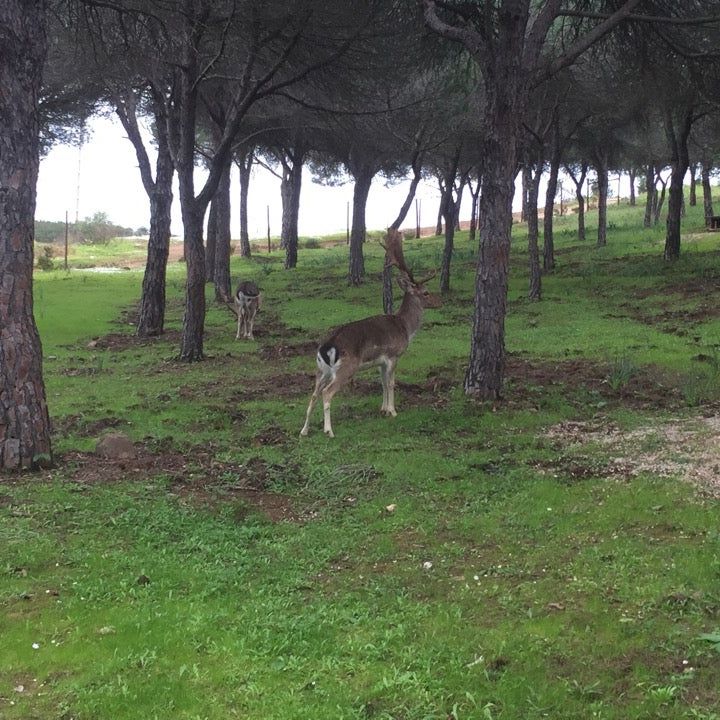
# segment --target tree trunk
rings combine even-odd
[[[557,193],[558,180],[562,151],[559,128],[559,121],[556,117],[553,129],[553,136],[549,170],[549,175],[546,193],[543,224],[544,232],[543,259],[543,269],[547,272],[552,271],[555,267],[553,226],[555,197]]]
[[[470,243],[474,243],[476,239],[478,220],[478,206],[479,196],[481,189],[481,178],[479,174],[477,184],[474,191],[471,184],[470,186],[472,203],[471,206],[471,213],[469,229],[469,238]]]
[[[213,203],[216,207],[215,225],[216,231],[216,243],[215,262],[213,270],[213,277],[215,288],[215,299],[222,302],[231,295],[230,263],[231,245],[231,223],[230,180],[231,160],[229,157],[214,197]]]
[[[194,200],[182,209],[183,218],[185,254],[187,271],[185,305],[181,344],[179,359],[185,362],[196,362],[204,359],[204,324],[206,304],[205,299],[205,260],[202,236],[203,214]]]
[[[453,197],[453,191],[458,168],[461,150],[461,146],[458,146],[452,158],[446,168],[440,184],[443,189],[440,206],[445,228],[445,239],[440,277],[440,290],[443,295],[450,292],[450,270],[454,245],[454,237],[459,210],[459,204],[465,180],[461,182],[459,186],[457,203]]]
[[[284,170],[281,187],[282,211],[281,247],[284,247],[286,252],[285,269],[295,268],[297,264],[298,246],[298,234],[300,200],[302,181],[302,172],[304,161],[304,150],[296,148],[294,152],[287,154],[288,159],[283,161]]]
[[[173,167],[170,162],[169,172],[158,172],[155,189],[150,198],[150,233],[148,243],[148,253],[142,288],[142,294],[139,317],[136,333],[139,337],[148,337],[160,335],[164,332],[164,323],[166,299],[166,272],[169,253],[170,230],[171,226],[172,186]],[[160,178],[167,175],[165,179]]]
[[[661,186],[661,190],[659,195],[656,188],[654,197],[653,220],[654,225],[658,224],[664,203],[666,194],[667,184],[667,180],[663,179],[659,173],[657,179]]]
[[[713,214],[712,193],[710,179],[711,163],[707,162],[703,162],[701,171],[703,194],[703,201],[705,221],[706,227],[710,227]]]
[[[486,132],[482,157],[484,162],[483,189],[480,200],[480,237],[479,254],[475,284],[475,297],[469,362],[464,381],[465,392],[480,399],[489,400],[498,399],[502,392],[505,364],[504,330],[507,303],[509,255],[512,224],[512,209],[517,161],[518,120],[523,114],[522,98],[525,93],[519,70],[514,59],[517,52],[510,47],[505,63],[498,62],[498,67],[504,70],[503,76],[494,76],[488,71],[487,86]]]
[[[247,153],[239,158],[238,163],[240,183],[240,205],[239,209],[240,221],[240,255],[247,258],[251,257],[251,248],[249,240],[248,223],[248,201],[249,185],[252,166],[254,156],[252,151],[248,151]]]
[[[461,229],[460,221],[461,205],[465,187],[467,183],[467,174],[464,174],[458,186],[456,200],[454,203],[454,221],[455,231],[459,232]]]
[[[146,266],[143,281],[140,311],[136,334],[140,337],[158,336],[164,332],[164,322],[166,298],[166,273],[169,249],[171,222],[171,210],[173,199],[172,187],[174,168],[169,141],[166,109],[162,95],[156,88],[150,88],[155,126],[155,138],[157,150],[154,180],[144,142],[137,120],[136,91],[129,87],[123,92],[119,92],[114,99],[116,113],[134,147],[142,183],[150,203],[150,228]]]
[[[596,155],[596,167],[598,182],[598,224],[597,247],[604,247],[607,243],[607,211],[608,189],[608,170],[606,157],[599,151]]]
[[[585,221],[585,199],[583,193],[583,186],[585,182],[588,167],[587,162],[583,161],[580,167],[580,176],[576,178],[574,173],[570,168],[566,166],[566,170],[575,185],[576,194],[576,198],[578,206],[578,242],[584,242],[586,238]]]
[[[47,44],[45,29],[44,3],[30,0],[4,0],[0,5],[0,33],[3,37],[0,60],[0,219],[0,471],[28,469],[52,464],[50,424],[42,372],[42,348],[33,314],[33,288],[32,284],[34,221],[39,155],[38,97]]]
[[[636,206],[636,199],[635,184],[637,173],[636,168],[632,167],[628,170],[629,175],[630,187],[629,204],[632,208]]]
[[[683,182],[690,163],[689,159],[688,140],[692,128],[693,116],[691,109],[686,109],[677,127],[669,110],[666,115],[666,133],[672,149],[671,174],[668,202],[668,212],[666,222],[666,237],[664,255],[665,260],[676,260],[680,257],[681,237],[681,219],[683,214],[684,198]]]
[[[655,171],[653,164],[648,164],[646,167],[646,201],[644,219],[643,224],[646,229],[652,226],[653,216],[653,211],[656,201]]]
[[[349,283],[354,286],[358,286],[362,283],[365,273],[363,250],[366,232],[366,220],[365,220],[367,201],[372,181],[376,171],[369,166],[363,165],[353,172],[355,180],[353,196],[352,224],[350,237],[349,268]]]
[[[205,268],[206,282],[212,282],[214,278],[215,259],[216,255],[218,233],[217,212],[217,204],[214,197],[210,204],[208,216],[205,245]]]
[[[532,182],[532,172],[529,165],[525,164],[522,169],[521,174],[522,200],[521,198],[521,221],[526,222],[528,221],[530,209],[529,204],[530,186]]]
[[[540,180],[542,176],[543,162],[538,162],[535,166],[535,173],[532,172],[532,166],[528,166],[528,174],[530,181],[528,188],[527,220],[528,228],[527,234],[528,238],[529,268],[529,288],[528,297],[532,302],[541,300],[542,289],[541,282],[541,272],[539,256],[539,229],[538,206]]]
[[[690,167],[690,180],[689,201],[689,205],[694,208],[697,204],[697,187],[696,189],[697,181],[696,175],[697,173],[698,163],[693,163]]]
[[[450,293],[450,270],[454,245],[455,224],[454,219],[454,214],[455,206],[452,196],[452,184],[446,191],[445,197],[441,200],[445,229],[445,238],[440,277],[440,292],[444,295]]]

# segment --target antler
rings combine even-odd
[[[411,272],[405,263],[402,246],[403,234],[398,230],[390,228],[387,233],[387,246],[380,243],[386,252],[386,257],[385,264],[387,267],[395,265],[402,272],[408,276],[413,283],[415,282]]]

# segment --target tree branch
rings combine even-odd
[[[539,84],[571,64],[594,44],[616,27],[619,23],[625,21],[632,13],[632,11],[642,0],[626,0],[620,9],[610,15],[582,37],[564,53],[539,72],[535,82]]]

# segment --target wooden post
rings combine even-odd
[[[270,209],[268,204],[267,206],[267,250],[269,254],[271,251],[271,238],[270,217]]]
[[[65,216],[65,222],[64,245],[64,268],[66,272],[68,269],[68,236],[69,232],[68,221],[68,213],[66,209]]]

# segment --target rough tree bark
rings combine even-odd
[[[655,172],[653,163],[645,166],[646,198],[645,210],[643,224],[646,229],[652,226],[653,214],[653,210],[656,200]]]
[[[207,226],[205,236],[205,268],[206,282],[212,282],[214,278],[214,271],[217,246],[218,230],[217,213],[218,207],[214,197],[210,204],[208,215]]]
[[[480,210],[480,249],[477,268],[470,358],[464,384],[466,393],[487,400],[499,398],[502,391],[505,362],[504,337],[508,282],[508,266],[518,137],[528,103],[530,85],[566,66],[621,21],[639,4],[640,0],[627,0],[583,36],[579,36],[563,55],[550,59],[549,64],[542,59],[547,35],[561,11],[561,0],[548,0],[540,4],[510,0],[500,3],[484,3],[484,12],[473,15],[479,24],[477,29],[472,26],[461,7],[459,24],[450,25],[438,16],[435,0],[423,0],[425,21],[434,31],[451,40],[462,43],[473,56],[482,73],[484,82],[483,132],[484,138],[481,156],[485,164]]]
[[[710,227],[713,214],[712,193],[710,179],[710,173],[712,166],[709,161],[703,161],[701,171],[703,194],[703,200],[704,214],[706,227]]]
[[[689,201],[689,205],[694,208],[697,204],[697,175],[698,163],[693,163],[690,167],[690,178]]]
[[[464,182],[459,183],[458,197],[456,202],[453,196],[454,185],[458,170],[461,148],[459,145],[444,172],[440,185],[443,190],[440,205],[440,209],[445,228],[445,239],[440,276],[440,290],[443,295],[450,293],[450,270],[454,246],[454,237],[459,209],[460,199]]]
[[[349,254],[349,269],[348,280],[351,285],[358,286],[362,283],[365,273],[363,246],[366,234],[366,207],[372,180],[376,171],[372,166],[362,163],[354,163],[351,169],[355,181],[353,194],[352,219]]]
[[[115,110],[135,150],[143,186],[150,202],[150,227],[146,265],[143,280],[140,310],[136,334],[140,337],[151,337],[163,334],[166,302],[166,272],[169,253],[171,222],[171,211],[173,199],[172,186],[174,167],[169,145],[166,109],[160,92],[151,86],[150,91],[152,109],[155,121],[155,140],[157,152],[154,180],[144,142],[137,122],[136,99],[132,89],[115,97]]]
[[[240,194],[239,216],[240,218],[240,255],[247,258],[251,257],[251,247],[249,239],[248,224],[248,199],[250,178],[254,156],[253,149],[249,149],[238,156],[237,163],[239,170]]]
[[[517,142],[520,118],[523,114],[522,96],[526,95],[520,72],[513,62],[509,61],[503,69],[506,77],[496,77],[488,84],[486,117],[487,121],[483,155],[484,164],[483,189],[479,204],[480,224],[479,255],[475,283],[475,298],[471,350],[464,381],[465,392],[469,395],[488,400],[499,399],[502,393],[505,365],[504,335],[507,304],[508,268],[512,221],[512,205],[517,159]]]
[[[532,170],[528,164],[523,164],[521,171],[521,222],[528,222],[529,212],[529,204],[530,186],[532,182]]]
[[[33,288],[32,284],[34,221],[39,155],[38,97],[47,45],[45,30],[45,4],[36,0],[4,0],[0,5],[0,470],[30,469],[52,464],[50,424],[42,372],[42,348],[33,314]]]
[[[529,262],[529,283],[528,298],[532,301],[541,301],[542,287],[539,253],[539,220],[538,209],[539,187],[543,169],[543,162],[537,161],[533,163],[527,163],[523,170],[527,169],[529,181],[528,189],[527,220],[528,227],[527,231]]]
[[[552,129],[552,141],[549,168],[549,174],[546,192],[543,224],[544,232],[543,255],[543,269],[547,272],[552,271],[555,267],[554,247],[553,224],[555,199],[557,192],[559,170],[562,156],[562,148],[560,138],[559,118],[555,114]]]
[[[164,324],[166,300],[166,272],[169,254],[171,219],[171,209],[173,198],[171,189],[173,170],[171,160],[167,171],[158,167],[156,187],[150,197],[150,233],[148,243],[148,252],[143,280],[140,310],[136,334],[140,337],[148,337],[160,335],[164,332]]]
[[[607,207],[609,176],[607,162],[607,157],[603,150],[597,150],[595,153],[595,166],[597,174],[598,192],[598,224],[597,247],[604,247],[607,243]]]
[[[566,171],[572,180],[575,186],[577,205],[578,203],[578,241],[584,242],[586,238],[585,221],[585,198],[583,192],[583,188],[587,173],[588,165],[586,161],[582,161],[580,168],[580,173],[577,177],[570,167],[566,166]]]
[[[279,155],[283,168],[281,187],[282,213],[281,238],[281,246],[286,250],[285,269],[291,269],[297,267],[299,213],[302,182],[302,172],[306,150],[301,146],[296,146],[292,150],[284,149]]]
[[[231,158],[228,157],[212,203],[216,210],[215,221],[216,240],[215,259],[212,276],[215,288],[215,299],[220,302],[224,302],[231,294],[230,262],[231,246],[231,221],[230,182]]]
[[[477,235],[478,217],[478,205],[482,182],[480,173],[478,173],[477,185],[473,188],[472,183],[469,182],[471,197],[471,214],[469,228],[469,234],[468,238],[470,243],[474,243]]]
[[[674,122],[671,111],[667,112],[665,120],[666,132],[671,148],[671,173],[666,224],[666,237],[664,255],[665,260],[676,260],[680,257],[681,237],[681,222],[684,201],[683,182],[690,163],[689,159],[688,140],[694,119],[692,109],[687,108],[678,122]]]
[[[661,189],[659,194],[656,187],[653,199],[653,224],[657,225],[659,221],[666,195],[667,185],[667,179],[663,178],[659,170],[655,181],[661,185]]]
[[[637,173],[636,168],[632,167],[628,170],[630,186],[629,203],[631,207],[636,207],[636,199],[635,184]]]

